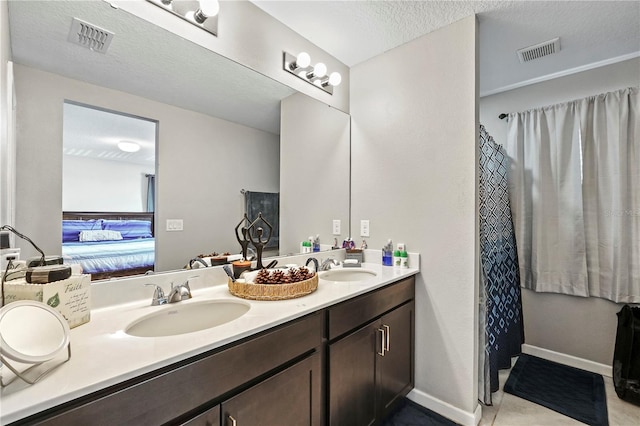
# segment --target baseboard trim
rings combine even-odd
[[[608,377],[612,377],[612,367],[609,365],[599,363],[585,359],[562,353],[526,344],[522,344],[522,352],[534,356],[563,364],[588,371]]]
[[[408,399],[451,420],[463,426],[476,426],[480,422],[482,415],[482,409],[479,403],[474,412],[468,412],[460,409],[452,405],[421,391],[414,388],[407,396]]]

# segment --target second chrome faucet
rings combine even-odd
[[[163,289],[158,285],[149,283],[144,285],[151,286],[155,286],[155,288],[151,303],[152,306],[163,305],[163,304],[179,302],[186,299],[190,299],[192,297],[190,288],[189,284],[189,280],[197,277],[191,277],[182,284],[174,286],[171,282],[171,289],[168,295],[165,296]]]

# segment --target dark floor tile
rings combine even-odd
[[[383,423],[383,426],[459,426],[458,424],[405,398],[396,411],[395,411],[388,416]]]

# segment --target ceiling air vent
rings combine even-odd
[[[520,62],[522,63],[526,62],[546,56],[560,51],[560,41],[559,37],[554,38],[554,39],[524,48],[518,50],[517,52]]]
[[[69,34],[68,41],[101,53],[105,53],[113,39],[114,33],[83,21],[76,18],[73,18],[71,29]]]

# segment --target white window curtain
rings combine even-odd
[[[505,148],[510,158],[509,188],[522,286],[536,291],[600,297],[620,303],[640,303],[640,101],[638,88],[628,88],[571,102],[509,115],[508,138]]]

